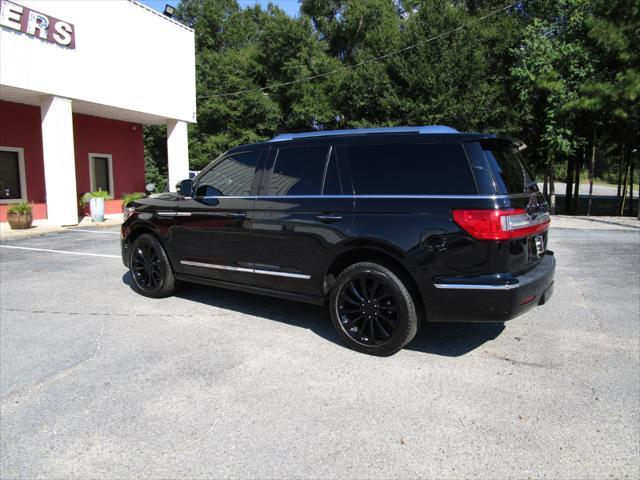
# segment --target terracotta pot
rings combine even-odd
[[[16,230],[21,229],[27,229],[31,227],[32,223],[32,214],[30,213],[23,214],[13,213],[8,213],[7,218],[9,224],[11,228]]]

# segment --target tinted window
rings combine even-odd
[[[261,152],[248,152],[239,154],[232,155],[216,165],[199,179],[196,194],[198,196],[246,196],[251,194],[251,187],[253,180],[255,168]]]
[[[338,169],[336,158],[335,151],[333,151],[330,157],[326,170],[324,183],[323,190],[323,195],[341,195],[342,191],[339,178]]]
[[[403,145],[351,145],[348,149],[354,185],[356,194],[365,195],[436,195],[477,194],[477,188],[463,148],[460,144],[405,144]]]
[[[499,194],[510,194],[537,191],[537,186],[525,168],[519,153],[512,149],[497,149],[485,149],[485,155],[492,169]]]
[[[294,195],[320,195],[325,167],[328,153],[328,147],[306,147],[302,148],[288,148],[279,150],[274,164],[269,187],[269,195],[281,196]]]

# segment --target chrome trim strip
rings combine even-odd
[[[192,266],[208,268],[235,271],[249,273],[253,273],[254,269],[239,267],[220,265],[198,262],[191,261],[181,260],[181,264]]]
[[[290,273],[284,272],[269,271],[263,270],[254,270],[254,273],[259,274],[276,276],[280,276],[284,277],[293,278],[303,279],[307,280],[311,278],[311,276],[310,275]]]
[[[245,199],[250,200],[287,199],[298,199],[302,198],[323,199],[321,198],[336,199],[342,198],[351,199],[409,199],[485,199],[494,200],[516,198],[527,198],[540,192],[527,193],[502,195],[408,195],[292,195],[286,196],[282,195],[278,196],[272,195],[250,196],[214,196],[198,197],[204,199]]]
[[[158,211],[155,213],[159,216],[166,217],[174,217],[179,216],[184,217],[193,215],[189,212],[185,212],[167,211]]]
[[[454,289],[477,290],[509,290],[519,288],[520,284],[493,285],[481,284],[447,284],[437,283],[434,284],[435,288],[444,289]]]
[[[308,280],[312,277],[309,275],[271,271],[251,269],[249,268],[237,267],[191,261],[181,260],[180,263],[185,265],[215,269],[225,270],[259,274],[302,279]]]

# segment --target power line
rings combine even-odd
[[[521,2],[517,1],[493,11],[481,17],[472,20],[455,28],[406,47],[401,48],[376,57],[373,57],[352,65],[344,65],[330,71],[290,81],[258,88],[247,89],[231,92],[200,96],[196,97],[199,99],[213,98],[239,95],[249,93],[269,90],[313,80],[334,74],[344,70],[357,68],[363,65],[379,61],[391,56],[411,50],[420,46],[442,38],[477,23],[499,14],[512,8]]]

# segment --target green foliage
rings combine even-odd
[[[9,204],[7,210],[8,214],[15,214],[24,215],[32,213],[32,204],[26,201],[20,201],[20,202]]]
[[[584,16],[588,4],[582,0],[565,0],[557,3],[541,18],[533,18],[524,29],[522,38],[518,45],[511,50],[515,61],[510,71],[513,83],[521,104],[528,107],[528,123],[533,123],[542,148],[536,160],[540,164],[547,158],[555,156],[567,156],[574,153],[579,143],[568,107],[579,97],[579,90],[587,79],[592,78],[595,68],[591,57],[585,46],[574,33],[584,29]]]
[[[139,199],[143,198],[147,195],[146,194],[142,192],[134,192],[130,193],[123,193],[121,198],[122,202],[122,208],[124,209],[128,203],[132,202]]]
[[[448,124],[462,130],[497,132],[519,137],[530,147],[524,152],[535,171],[541,172],[549,160],[559,166],[558,172],[566,176],[568,159],[573,158],[584,167],[591,141],[599,144],[598,169],[606,169],[611,179],[619,171],[624,144],[638,146],[640,79],[640,4],[635,0],[527,0],[510,10],[482,19],[509,3],[499,0],[300,0],[301,15],[292,19],[276,6],[241,8],[235,0],[182,0],[177,12],[177,19],[195,28],[198,123],[189,126],[190,166],[199,170],[228,149],[241,144],[265,140],[279,133],[320,129],[421,124]],[[166,184],[166,127],[154,126],[145,128],[145,176],[161,190]],[[404,52],[373,62],[369,59],[407,46]],[[468,23],[466,27],[432,41],[426,41]],[[218,96],[223,93],[267,88],[261,91]],[[303,83],[295,80],[316,75],[320,77]]]
[[[163,191],[167,182],[167,149],[166,126],[156,125],[144,127],[145,163],[145,184],[152,183],[156,184],[156,191]]]
[[[104,191],[100,189],[98,191],[90,192],[83,194],[80,200],[80,204],[83,206],[88,204],[91,199],[96,199],[101,198],[105,200],[111,199],[109,192]]]
[[[157,164],[149,156],[145,156],[145,184],[153,183],[155,186],[155,192],[163,192],[165,188],[168,181],[167,175],[161,171]],[[165,161],[165,169],[166,167],[166,159]]]

